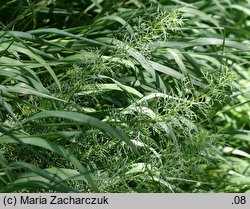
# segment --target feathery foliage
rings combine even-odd
[[[249,132],[249,118],[238,120],[238,112],[244,115],[249,107],[249,102],[236,81],[241,76],[242,82],[249,79],[246,69],[249,69],[249,1],[163,1],[67,1],[29,1],[1,3],[0,23],[1,27],[0,38],[0,102],[1,106],[0,145],[0,192],[38,192],[42,191],[77,192],[171,192],[222,191],[223,185],[215,189],[214,184],[221,179],[216,169],[226,175],[230,168],[225,168],[226,164],[235,162],[235,158],[224,158],[223,153],[228,147],[225,143],[233,146],[235,142],[229,142],[234,136],[238,144],[248,144],[238,136]],[[234,191],[235,185],[229,185],[228,191]],[[243,190],[250,189],[247,185]],[[241,111],[234,109],[241,107]]]

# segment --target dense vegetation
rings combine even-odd
[[[86,1],[75,0],[71,1],[61,0],[38,1],[32,0],[14,0],[0,2],[0,133],[0,192],[135,192],[243,192],[250,191],[250,113],[249,109],[250,27],[250,0],[245,0],[197,1],[157,0],[140,1],[136,0]]]

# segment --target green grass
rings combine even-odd
[[[0,117],[1,121],[0,130],[0,192],[187,192],[230,191],[245,191],[250,188],[235,175],[234,162],[242,163],[246,166],[240,174],[245,176],[243,180],[250,178],[246,173],[248,160],[229,157],[234,152],[224,155],[228,147],[242,147],[246,153],[250,143],[243,139],[249,128],[248,118],[239,116],[249,110],[249,98],[242,89],[249,77],[247,70],[249,66],[249,10],[248,1],[189,1],[184,2],[178,1],[113,1],[59,1],[12,1],[8,3],[1,3],[0,23],[1,27],[0,40]],[[231,181],[221,181],[226,175]],[[242,83],[239,87],[239,78]]]

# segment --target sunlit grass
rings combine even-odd
[[[225,133],[232,126],[226,126],[222,118],[228,115],[222,107],[235,105],[237,100],[232,93],[238,91],[235,82],[239,72],[247,70],[250,46],[245,32],[249,27],[249,16],[245,1],[229,5],[225,2],[208,3],[204,1],[197,1],[190,3],[171,1],[159,1],[159,3],[130,1],[130,3],[115,1],[110,5],[106,2],[86,4],[74,0],[70,5],[66,1],[30,2],[13,1],[10,5],[2,3],[1,17],[5,17],[1,23],[0,44],[0,102],[1,106],[0,167],[0,192],[26,192],[49,191],[76,192],[188,192],[217,190],[210,179],[216,172],[213,167],[224,161],[219,153],[227,140]],[[228,12],[238,13],[243,12],[241,19],[242,34],[238,35],[236,20],[228,18]],[[14,12],[12,18],[6,18],[10,9]],[[206,175],[208,167],[212,167],[210,177]],[[227,174],[226,168],[223,174]]]

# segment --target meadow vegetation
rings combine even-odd
[[[0,192],[245,192],[250,191],[250,108],[249,104],[250,56],[250,0],[245,0],[197,1],[187,0],[149,0],[143,1],[135,0],[89,1],[43,0],[14,0],[0,2],[0,184]]]

